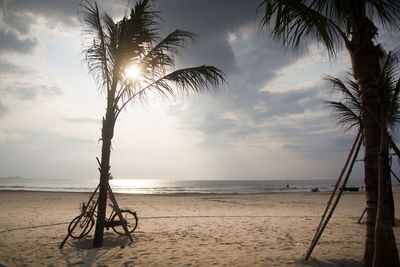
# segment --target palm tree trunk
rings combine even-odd
[[[386,123],[385,118],[383,114],[383,108],[380,104],[380,131],[381,135],[380,140],[380,150],[378,158],[378,194],[377,213],[375,222],[374,243],[374,251],[372,267],[377,267],[382,266],[383,261],[382,256],[382,248],[380,245],[380,241],[382,240],[384,227],[383,227],[384,219],[383,221],[384,198],[385,197],[384,190],[384,180],[387,173],[386,166],[386,162],[388,158],[387,152],[386,137]]]
[[[378,158],[380,146],[380,130],[373,118],[373,117],[380,118],[379,113],[378,92],[377,83],[379,75],[379,61],[372,43],[369,46],[352,53],[353,73],[359,84],[359,89],[361,92],[362,120],[364,135],[364,153],[365,157],[364,162],[366,197],[367,221],[367,231],[365,245],[364,258],[365,266],[372,266],[372,262],[374,253],[374,244],[375,222],[377,213],[378,193]],[[364,67],[369,65],[369,69]]]
[[[364,256],[364,262],[365,266],[372,266],[375,247],[374,241],[375,237],[375,227],[377,215],[378,199],[378,182],[379,170],[378,159],[380,150],[381,136],[380,128],[376,122],[376,118],[380,118],[380,107],[377,82],[380,74],[379,57],[379,49],[372,43],[371,38],[364,33],[353,33],[352,47],[349,50],[351,55],[353,70],[353,74],[359,85],[359,89],[361,93],[362,119],[364,134],[364,151],[365,157],[364,161],[366,194],[367,222],[366,236]],[[391,260],[390,264],[384,266],[398,266],[398,255],[392,227],[392,223],[390,220],[390,227],[386,222],[386,216],[383,216],[385,219],[382,225],[383,236],[377,242],[385,255]],[[385,193],[384,199],[387,199],[387,194]],[[384,209],[385,214],[387,209]]]
[[[389,149],[386,142],[388,140],[384,140],[383,142],[385,146],[383,146],[384,149],[380,155],[382,159],[382,171],[379,173],[382,174],[382,181],[379,182],[379,194],[383,194],[379,198],[379,203],[381,206],[382,211],[380,213],[378,207],[378,214],[376,227],[380,232],[378,237],[375,232],[375,249],[380,246],[380,254],[375,253],[374,258],[374,266],[400,266],[397,247],[396,246],[395,237],[392,229],[393,225],[394,207],[392,190],[391,189],[390,170],[389,153]]]
[[[111,123],[106,120],[103,120],[103,127],[102,131],[103,133],[101,162],[100,179],[99,195],[96,225],[95,233],[93,243],[94,248],[102,247],[103,243],[104,225],[106,213],[107,199],[107,184],[109,176],[110,163],[111,145],[111,139],[107,132],[110,132],[110,128],[113,127]]]
[[[389,188],[391,183],[390,176],[390,167],[389,163],[385,166],[388,173],[385,177],[383,184],[384,193],[385,193],[383,201],[383,216],[382,220],[383,228],[382,234],[383,233],[382,239],[380,240],[383,248],[382,253],[381,264],[377,266],[400,266],[400,264],[396,242],[393,230],[393,213],[394,207],[391,206],[393,198],[392,192]]]
[[[106,212],[107,202],[107,192],[108,188],[107,185],[109,177],[110,164],[111,146],[113,136],[114,132],[115,121],[114,112],[114,95],[113,90],[108,92],[108,101],[107,105],[106,118],[103,118],[102,139],[102,152],[101,159],[100,182],[99,195],[97,216],[95,233],[93,241],[93,247],[96,248],[102,247],[103,243],[103,239],[105,223]]]
[[[381,137],[380,122],[380,108],[378,86],[378,82],[381,70],[379,63],[380,53],[380,48],[374,45],[373,40],[376,34],[376,28],[373,23],[366,15],[367,11],[365,1],[348,1],[349,5],[349,20],[352,30],[351,36],[352,40],[346,44],[351,59],[353,74],[359,85],[362,114],[362,120],[364,135],[364,153],[365,157],[364,162],[366,194],[367,228],[364,256],[364,262],[365,266],[372,266],[373,262],[375,231],[375,225],[377,216],[378,194],[378,177],[379,173],[378,162],[378,158],[380,150]],[[377,240],[377,244],[385,255],[394,254],[389,257],[391,262],[385,266],[399,266],[398,261],[398,255],[391,222],[389,227],[386,221],[386,217],[384,216],[384,220],[382,227],[383,234],[381,240]],[[387,193],[385,195],[383,199],[387,199]],[[387,209],[383,209],[385,215]]]
[[[388,190],[389,203],[390,209],[390,213],[392,224],[392,226],[394,226],[396,225],[395,216],[395,209],[393,193],[392,185],[391,174],[389,174],[388,181],[388,186],[387,184]]]
[[[378,186],[379,190],[378,204],[378,208],[375,231],[375,249],[373,262],[373,266],[400,266],[397,248],[395,244],[395,238],[392,229],[393,224],[392,209],[390,203],[391,193],[389,189],[390,187],[390,168],[387,145],[381,151],[379,163],[380,172],[379,173],[379,182]]]
[[[380,108],[377,82],[380,74],[379,57],[379,51],[372,42],[370,37],[365,33],[358,32],[353,34],[352,45],[349,49],[351,55],[353,74],[359,85],[359,89],[361,93],[362,120],[364,135],[364,153],[365,157],[364,162],[365,174],[367,221],[367,230],[364,255],[364,260],[365,266],[372,266],[374,251],[375,223],[377,215],[378,193],[378,175],[379,171],[378,164],[378,157],[380,149],[380,144],[381,138],[380,129],[373,118],[380,118]]]

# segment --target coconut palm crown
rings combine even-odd
[[[177,30],[162,38],[157,31],[160,26],[158,12],[152,10],[148,0],[140,0],[130,11],[129,15],[124,16],[121,21],[115,22],[109,14],[99,10],[97,3],[91,4],[88,0],[81,5],[82,9],[80,13],[86,26],[84,33],[85,39],[83,51],[90,72],[95,78],[100,88],[108,92],[115,91],[114,104],[116,108],[116,117],[124,106],[134,98],[143,96],[150,91],[157,92],[163,96],[174,96],[177,92],[172,84],[178,85],[185,92],[193,91],[198,93],[209,85],[216,86],[225,82],[224,74],[216,67],[203,65],[198,67],[188,68],[171,71],[175,64],[175,56],[180,55],[179,49],[184,47],[187,41],[194,41],[197,36],[187,31]],[[125,70],[132,65],[138,65],[141,75],[140,80],[133,81],[126,75]]]
[[[292,49],[296,51],[302,48],[306,48],[308,44],[315,42],[324,45],[330,56],[334,56],[344,45],[349,49],[357,31],[364,30],[368,31],[372,38],[376,37],[378,30],[375,24],[379,25],[387,29],[393,28],[399,31],[400,27],[400,2],[397,0],[389,0],[381,1],[371,0],[359,1],[337,0],[263,0],[259,6],[264,9],[264,15],[261,22],[261,27],[267,28],[273,23],[271,30],[272,36],[283,43],[284,47]],[[366,29],[357,29],[360,24],[365,24]],[[361,13],[351,14],[355,8]]]

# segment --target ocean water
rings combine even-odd
[[[120,193],[143,194],[162,194],[185,193],[210,193],[233,194],[263,193],[276,192],[309,192],[316,187],[321,191],[332,191],[337,180],[145,180],[123,179],[114,179],[109,181],[114,193]],[[17,178],[0,178],[0,190],[50,191],[57,192],[91,192],[98,186],[98,179],[39,179]],[[350,179],[347,186],[363,187],[363,181]],[[394,181],[394,188],[400,188]]]

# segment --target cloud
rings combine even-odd
[[[29,34],[31,31],[33,26],[37,25],[42,20],[47,28],[53,28],[59,25],[66,27],[75,27],[78,23],[76,10],[79,0],[68,1],[58,0],[38,0],[34,1],[26,0],[20,0],[16,1],[10,0],[5,0],[1,6],[3,14],[3,23],[13,30],[20,34]]]
[[[155,2],[155,10],[161,10],[161,16],[164,20],[165,31],[170,32],[176,29],[187,30],[199,35],[198,43],[195,45],[189,45],[183,54],[186,62],[191,65],[199,65],[203,64],[214,65],[228,73],[237,71],[234,51],[229,43],[229,34],[235,31],[239,28],[249,24],[253,25],[256,24],[256,8],[259,3],[257,0],[241,1],[224,0],[216,1],[207,0],[201,1],[169,0]]]
[[[8,31],[0,30],[0,54],[11,53],[16,53],[27,54],[31,53],[38,44],[38,40],[35,38],[29,38],[21,39],[16,33],[12,31]]]
[[[255,151],[263,147],[290,152],[307,159],[331,158],[338,153],[345,152],[351,135],[342,135],[341,129],[336,129],[327,107],[323,105],[323,101],[330,98],[328,88],[321,80],[321,73],[317,70],[310,81],[301,81],[305,84],[292,84],[283,91],[275,90],[264,90],[284,74],[284,70],[294,64],[301,63],[307,55],[305,50],[299,50],[295,57],[290,51],[286,52],[269,39],[266,33],[259,30],[256,11],[259,1],[219,1],[215,3],[211,1],[200,1],[196,2],[173,0],[167,2],[156,2],[157,8],[161,10],[167,29],[182,28],[196,33],[200,36],[198,44],[184,51],[184,62],[188,64],[214,64],[226,73],[229,85],[227,90],[216,96],[203,96],[187,99],[185,104],[174,105],[169,112],[180,119],[183,130],[202,135],[203,141],[199,146],[216,152],[224,150],[232,152],[233,146],[247,146]],[[264,156],[269,154],[265,151]]]
[[[21,65],[6,61],[2,60],[0,60],[0,76],[11,76],[21,74],[23,73],[25,75],[29,74],[33,74],[34,72],[33,70],[27,67]]]
[[[9,110],[9,108],[7,106],[0,102],[0,118],[4,117],[4,116]]]
[[[294,166],[301,166],[303,173],[312,174],[315,178],[314,168],[304,163],[317,164],[326,159],[334,161],[316,166],[325,173],[324,167],[336,164],[336,159],[347,153],[353,138],[352,134],[342,134],[342,129],[336,129],[323,100],[329,99],[329,89],[321,83],[319,66],[327,63],[300,53],[295,57],[289,51],[285,52],[269,39],[268,34],[260,30],[256,10],[261,0],[201,0],[152,0],[164,21],[162,32],[166,34],[176,29],[188,30],[199,35],[198,43],[190,44],[182,51],[183,57],[177,62],[179,67],[207,64],[216,66],[227,74],[228,87],[221,94],[194,96],[174,104],[165,118],[174,122],[162,121],[155,123],[156,127],[149,127],[143,135],[150,135],[165,128],[157,126],[171,125],[173,134],[172,144],[179,144],[176,154],[181,154],[186,163],[191,156],[193,168],[183,166],[179,156],[175,164],[167,152],[165,157],[157,157],[168,165],[175,165],[182,177],[206,169],[209,176],[213,177],[220,172],[227,178],[250,175],[260,178],[266,178],[275,175],[290,174],[297,178],[298,169],[288,171],[286,157],[292,158]],[[30,54],[41,40],[45,60],[55,60],[51,53],[59,41],[46,43],[40,37],[50,32],[57,40],[59,31],[77,29],[79,25],[76,8],[80,0],[67,1],[59,0],[5,0],[0,3],[3,15],[0,28],[0,52]],[[15,138],[13,142],[0,144],[3,155],[12,155],[2,164],[4,168],[20,162],[28,174],[34,168],[38,174],[47,169],[57,175],[61,172],[75,175],[71,170],[82,170],[94,162],[92,152],[98,150],[97,140],[88,141],[84,132],[81,140],[55,133],[48,129],[41,132],[26,129],[14,132],[0,133],[0,138]],[[0,95],[8,97],[1,100],[11,107],[4,99],[34,100],[51,99],[64,93],[64,86],[68,86],[68,97],[64,99],[74,107],[82,103],[81,84],[74,87],[73,82],[77,75],[57,76],[58,83],[52,81],[57,68],[51,69],[52,64],[41,66],[35,70],[11,62],[15,59],[11,57],[6,61],[0,61],[0,73],[2,80],[0,87]],[[125,176],[130,177],[132,168],[132,153],[142,160],[139,165],[146,166],[142,173],[147,177],[153,173],[147,162],[155,151],[173,151],[162,147],[166,142],[162,137],[155,140],[143,142],[143,158],[137,145],[130,151],[122,137],[120,147],[126,149],[125,159],[119,158],[128,165]],[[67,129],[81,129],[85,123],[90,126],[101,123],[90,115],[85,117],[68,117],[64,110],[57,110],[52,116],[58,119],[51,127],[63,126],[63,133],[68,133]],[[122,17],[128,1],[99,0],[99,6],[105,9],[117,19]],[[61,72],[55,75],[68,75],[68,68],[76,57],[66,48]],[[0,102],[0,116],[8,113],[8,107]],[[159,172],[171,176],[169,168],[158,168]],[[388,39],[387,44],[395,44],[395,37]],[[89,100],[85,109],[99,108],[92,106]],[[144,131],[142,124],[136,123],[137,127],[142,127],[138,132]],[[40,106],[39,101],[28,103]],[[44,114],[50,113],[46,109],[40,111]],[[274,167],[267,166],[272,160]],[[14,74],[29,74],[22,77]],[[19,101],[22,106],[27,102]],[[205,166],[199,167],[199,162]]]
[[[262,91],[263,85],[275,77],[273,73],[269,75],[267,70],[267,78],[260,78],[252,83],[255,87],[248,87],[248,80],[253,74],[241,73],[242,80],[235,80],[234,85],[223,94],[216,97],[203,96],[182,106],[176,106],[170,110],[174,115],[180,118],[184,128],[189,131],[197,131],[203,134],[204,139],[201,145],[210,149],[219,149],[236,144],[246,142],[257,147],[268,146],[274,144],[287,151],[294,152],[303,157],[316,159],[328,150],[342,130],[334,128],[328,108],[323,104],[325,99],[329,99],[329,91],[325,85],[317,79],[314,85],[280,92]],[[335,146],[335,152],[342,151],[348,139],[339,138],[340,147]]]
[[[24,100],[36,100],[40,98],[51,98],[57,96],[63,95],[63,89],[56,85],[33,84],[25,82],[16,82],[15,84],[2,86],[0,88],[0,93],[5,94],[11,95],[19,99]]]
[[[61,0],[37,0],[33,1],[27,0],[5,0],[0,3],[0,54],[13,53],[28,54],[33,52],[34,48],[38,46],[37,29],[40,25],[49,30],[53,29],[60,26],[63,29],[72,29],[78,26],[77,6],[80,0],[65,1]]]
[[[70,123],[81,123],[88,124],[86,123],[94,124],[98,124],[102,121],[98,119],[89,118],[79,117],[74,117],[72,118],[63,118],[63,121]]]

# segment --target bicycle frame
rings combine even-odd
[[[96,209],[98,204],[99,199],[95,200],[94,199],[95,196],[100,187],[100,183],[91,195],[87,203],[82,203],[81,208],[81,213],[71,221],[68,227],[68,233],[58,248],[62,249],[69,236],[79,239],[88,234],[92,228],[94,224],[94,218],[98,218],[97,217]],[[110,186],[107,180],[108,192],[110,197],[114,205],[110,204],[112,210],[108,218],[105,218],[105,226],[107,230],[111,227],[117,234],[124,235],[126,234],[133,243],[133,239],[130,235],[136,228],[138,223],[138,219],[136,213],[129,210],[120,210],[113,194]],[[131,221],[133,217],[134,224],[129,224],[130,228],[128,230],[128,216],[130,221]],[[119,228],[114,228],[117,226],[122,226],[124,231],[120,231]],[[73,231],[78,227],[79,227],[77,234]],[[98,158],[96,158],[99,164],[100,166],[100,162]],[[126,214],[124,219],[122,213]],[[115,219],[118,217],[118,220]]]
[[[92,197],[91,197],[86,205],[86,203],[82,203],[81,210],[81,217],[78,222],[80,228],[86,229],[92,219],[94,221],[97,216],[96,207],[97,209],[98,202],[98,198],[95,202]],[[124,221],[116,220],[112,220],[113,217],[116,212],[114,206],[115,205],[109,204],[109,205],[112,209],[112,210],[108,217],[105,218],[105,222],[104,226],[108,231],[110,227],[119,226],[123,225]]]

